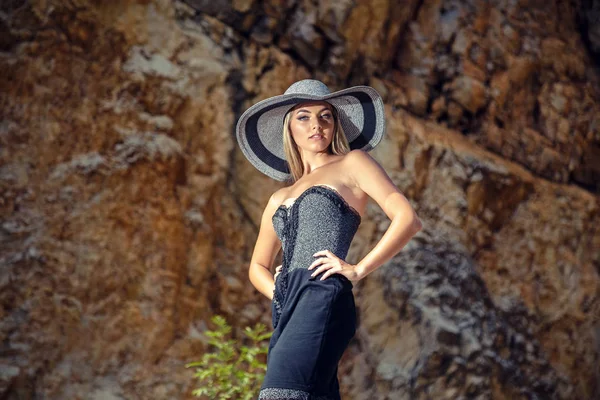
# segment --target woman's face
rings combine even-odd
[[[293,109],[290,121],[290,128],[292,136],[297,146],[302,149],[315,152],[321,152],[327,150],[332,141],[334,132],[335,123],[331,104],[321,101],[301,103]]]

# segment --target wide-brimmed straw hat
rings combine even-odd
[[[362,149],[368,152],[379,143],[384,135],[385,127],[384,107],[382,98],[376,90],[368,86],[356,86],[331,93],[328,87],[318,80],[306,79],[294,83],[283,94],[268,98],[253,105],[244,112],[237,123],[236,132],[237,140],[244,155],[258,170],[272,178],[281,181],[289,180],[291,176],[283,147],[283,124],[285,115],[298,103],[309,101],[325,101],[335,107],[342,127],[346,135],[351,149]]]

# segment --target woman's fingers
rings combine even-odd
[[[276,271],[274,275],[274,279],[276,279],[279,274],[281,273],[282,265],[280,265],[276,267],[275,271]]]
[[[327,266],[319,268],[312,274],[311,273],[311,277],[314,277],[322,273],[322,272],[326,272],[321,276],[320,280],[323,280],[326,276],[330,275],[330,271],[335,270],[335,267],[331,265],[327,265]]]
[[[320,265],[329,261],[330,261],[328,258],[322,257],[314,261],[313,262],[308,268],[308,270],[311,270],[316,267]]]
[[[314,257],[323,256],[327,257],[336,256],[329,250],[322,250],[313,254]]]
[[[322,265],[316,269],[311,275],[311,277],[314,277],[322,272],[327,269],[331,268],[331,265]]]
[[[322,265],[315,270],[311,275],[311,277],[314,277],[327,270],[326,275],[323,276],[325,277],[337,271],[341,271],[343,267],[339,264],[334,262],[330,262]],[[321,280],[324,279],[322,276]],[[331,271],[333,272],[328,272]]]
[[[319,267],[311,274],[311,278],[323,272],[326,272],[321,276],[320,280],[323,280],[335,273],[339,273],[345,276],[347,275],[343,273],[344,268],[348,268],[348,264],[343,260],[338,257],[333,253],[329,250],[322,250],[312,255],[315,257],[320,257],[312,263],[307,269],[311,270],[316,267]]]
[[[312,263],[308,268],[310,270],[317,266],[327,262],[334,262],[337,260],[338,265],[341,265],[341,260],[334,254],[331,251],[327,250],[322,250],[312,255],[315,257],[320,257]]]
[[[312,255],[315,257],[320,257],[314,261],[308,268],[308,270],[312,270],[313,268],[318,267],[311,275],[312,278],[319,274],[334,267],[336,265],[335,262],[336,256],[328,250],[322,250]],[[337,263],[339,265],[339,258]]]
[[[324,280],[328,277],[336,273],[341,273],[339,274],[343,275],[345,274],[341,274],[342,268],[340,267],[338,268],[331,268],[326,271],[321,277],[320,280]]]

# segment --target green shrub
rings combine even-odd
[[[200,361],[186,364],[186,368],[196,367],[195,377],[199,379],[200,387],[193,391],[194,397],[206,396],[210,399],[232,399],[249,400],[256,399],[266,370],[266,364],[261,361],[262,355],[266,355],[268,350],[268,340],[273,332],[265,332],[266,328],[264,324],[257,323],[254,328],[246,327],[244,332],[251,342],[250,346],[243,345],[239,346],[236,340],[231,338],[231,328],[227,323],[224,317],[217,315],[210,319],[216,326],[216,330],[209,330],[204,333],[209,337],[209,344],[214,347],[214,351],[205,353]]]

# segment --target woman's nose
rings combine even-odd
[[[315,130],[322,130],[322,126],[320,121],[317,119],[313,121],[312,129]]]

